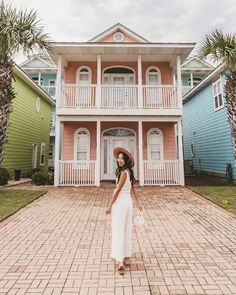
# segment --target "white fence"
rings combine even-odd
[[[95,94],[96,86],[94,85],[72,85],[66,84],[61,87],[61,101],[60,106],[63,107],[77,107],[88,108],[95,107]]]
[[[143,93],[142,91],[143,97],[143,107],[146,108],[178,108],[178,103],[177,86],[153,86],[143,85],[142,87],[143,89]]]
[[[56,87],[54,86],[41,86],[44,91],[50,96],[54,98],[55,96],[56,91]]]
[[[144,185],[180,185],[180,161],[178,160],[165,160],[163,161],[143,161],[144,173]]]
[[[62,186],[95,186],[95,177],[96,161],[59,161],[59,185]]]
[[[85,108],[92,108],[96,107],[103,108],[121,108],[125,109],[129,108],[133,109],[141,107],[144,108],[178,108],[179,106],[177,91],[177,86],[165,85],[156,86],[142,85],[140,91],[138,85],[101,85],[101,91],[98,92],[97,85],[82,85],[66,84],[61,86],[61,93],[60,106],[64,108],[76,107]],[[100,104],[98,104],[98,97],[96,97],[97,92],[101,95]]]
[[[138,87],[133,85],[102,85],[101,88],[101,107],[104,108],[137,108],[138,106]]]

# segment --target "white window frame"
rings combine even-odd
[[[90,68],[90,67],[83,65],[85,66],[81,66],[77,69],[76,74],[76,84],[79,85],[90,85],[92,81],[92,72]],[[89,78],[88,80],[88,84],[80,84],[80,81],[79,76],[82,69],[87,69],[88,71]]]
[[[49,160],[54,160],[55,150],[55,144],[54,143],[50,143],[49,146],[49,153],[48,151]],[[52,158],[50,158],[50,154],[49,156],[50,150],[50,146],[53,146],[52,151]]]
[[[218,79],[212,82],[213,101],[214,106],[214,110],[217,111],[223,108],[224,106],[224,105],[223,88],[221,76]],[[221,95],[222,99],[222,105],[219,105],[219,95]],[[218,107],[216,107],[215,100],[216,96],[217,98]],[[220,86],[220,92],[218,92],[218,86],[217,84],[221,85]],[[216,86],[217,93],[215,93],[214,87]]]
[[[88,129],[86,128],[80,128],[76,130],[74,137],[74,161],[79,162],[89,161],[90,159],[90,133]],[[87,151],[87,159],[85,160],[78,160],[77,157],[77,150],[78,152],[77,143],[78,133],[82,130],[86,132],[88,137],[88,145],[86,153]]]
[[[40,166],[44,166],[45,164],[45,157],[46,154],[45,149],[46,147],[45,143],[41,143],[40,154]],[[42,156],[44,156],[43,158],[44,160],[42,163]],[[44,150],[44,154],[43,152]]]
[[[147,160],[151,162],[155,162],[155,161],[151,159],[150,141],[150,138],[152,131],[158,131],[160,134],[160,140],[161,138],[160,147],[160,160],[156,160],[159,161],[163,161],[164,157],[163,152],[163,135],[162,131],[158,128],[152,128],[148,130],[147,137]]]
[[[191,156],[194,157],[195,155],[195,146],[193,140],[190,144],[190,148]]]
[[[150,84],[149,83],[149,74],[150,70],[155,69],[157,71],[158,81],[157,85],[155,86],[157,86],[161,85],[161,73],[159,68],[155,66],[151,66],[147,68],[146,71],[146,85],[150,85],[154,86],[156,85]]]
[[[55,111],[51,111],[51,117],[50,124],[50,128],[53,129],[55,128],[55,122],[56,116]]]
[[[54,79],[48,81],[48,86],[53,87],[57,86],[56,85],[56,80]],[[50,82],[54,82],[54,85],[50,85]]]
[[[193,77],[192,82],[193,80],[193,87],[194,87],[201,82],[203,78],[199,77]],[[191,78],[188,78],[188,86],[192,87],[191,86]],[[196,80],[197,78],[197,82]]]

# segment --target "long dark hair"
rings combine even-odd
[[[129,158],[125,153],[121,152],[118,154],[122,154],[124,158],[125,164],[123,166],[119,166],[118,161],[117,164],[117,168],[115,172],[117,179],[118,177],[118,183],[119,181],[122,170],[123,171],[127,169],[129,170],[131,184],[133,185],[135,182],[134,172],[133,171],[131,162]]]

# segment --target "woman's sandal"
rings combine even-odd
[[[130,261],[128,257],[128,259],[126,258],[125,257],[123,261],[126,266],[130,266]]]
[[[124,275],[124,269],[125,271],[124,266],[123,264],[119,264],[117,271],[118,271],[120,275]]]

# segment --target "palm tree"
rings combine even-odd
[[[14,63],[13,58],[14,55],[19,52],[26,53],[33,52],[39,49],[49,51],[51,50],[51,48],[48,35],[44,33],[44,29],[40,24],[35,11],[30,11],[18,10],[9,5],[5,6],[2,0],[0,10],[0,166],[3,160],[5,146],[7,139],[7,129],[9,121],[9,116],[12,109],[12,102],[15,96],[12,84]]]
[[[236,161],[236,34],[225,34],[220,30],[216,29],[215,31],[210,34],[206,34],[204,41],[203,41],[199,50],[199,57],[202,58],[211,57],[215,62],[219,62],[225,65],[226,71],[226,83],[224,87],[225,96],[226,100],[226,104],[228,115],[228,121],[230,125],[231,129],[232,137],[233,141],[234,155]]]

